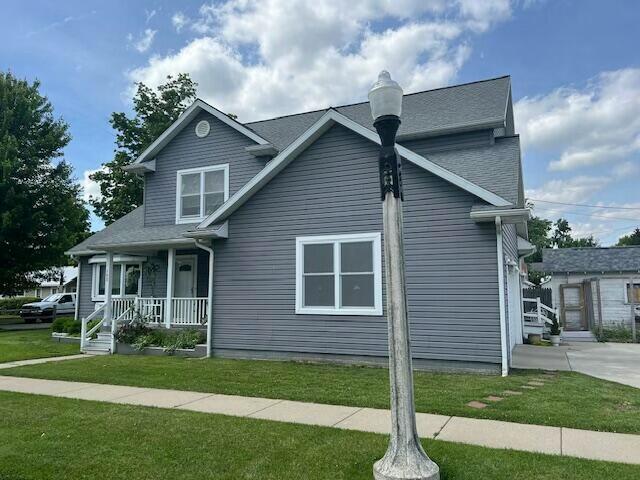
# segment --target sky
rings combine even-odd
[[[57,114],[70,124],[72,140],[64,152],[87,196],[99,193],[87,176],[113,157],[115,135],[108,122],[112,111],[131,112],[131,97],[136,81],[157,87],[168,75],[187,71],[198,84],[198,95],[222,111],[236,113],[243,122],[364,100],[380,69],[388,69],[406,93],[511,74],[517,133],[521,135],[526,195],[534,203],[534,214],[552,219],[568,218],[576,236],[593,235],[606,246],[640,225],[640,53],[640,2],[633,0],[360,0],[289,0],[151,1],[3,1],[0,19],[0,68],[28,81],[39,79]],[[92,230],[102,229],[102,222],[92,214]]]

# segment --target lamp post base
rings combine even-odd
[[[440,480],[440,474],[438,465],[429,459],[419,446],[419,450],[411,447],[411,453],[402,456],[394,455],[387,453],[384,457],[375,463],[373,467],[374,480]]]

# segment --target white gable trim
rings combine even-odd
[[[152,158],[192,120],[201,111],[205,111],[232,128],[238,131],[262,146],[270,143],[251,130],[213,107],[200,99],[196,99],[178,118],[175,122],[160,135],[135,161],[132,165],[141,163]]]
[[[322,135],[332,126],[337,123],[361,135],[377,144],[380,144],[379,136],[374,132],[334,110],[329,110],[307,130],[278,155],[266,164],[265,168],[261,171],[233,195],[222,206],[203,221],[197,228],[202,229],[227,218],[252,196],[290,163],[295,158]],[[512,204],[499,196],[447,170],[402,146],[396,145],[400,155],[413,163],[463,189],[495,206],[507,206]]]

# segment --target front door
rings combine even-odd
[[[175,262],[174,297],[177,298],[192,298],[197,296],[196,287],[196,256],[177,256]]]

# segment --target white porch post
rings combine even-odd
[[[167,273],[167,283],[165,313],[165,327],[170,329],[173,312],[173,308],[172,300],[174,288],[175,251],[175,248],[168,248]]]
[[[105,302],[104,317],[105,323],[110,324],[112,320],[112,289],[113,267],[113,252],[106,252],[105,279]]]
[[[213,280],[214,258],[214,251],[212,246],[210,247],[198,240],[196,240],[196,246],[209,253],[208,289],[207,302],[207,347],[206,352],[207,358],[211,358],[212,354],[212,339],[213,317],[213,291],[214,285]]]

